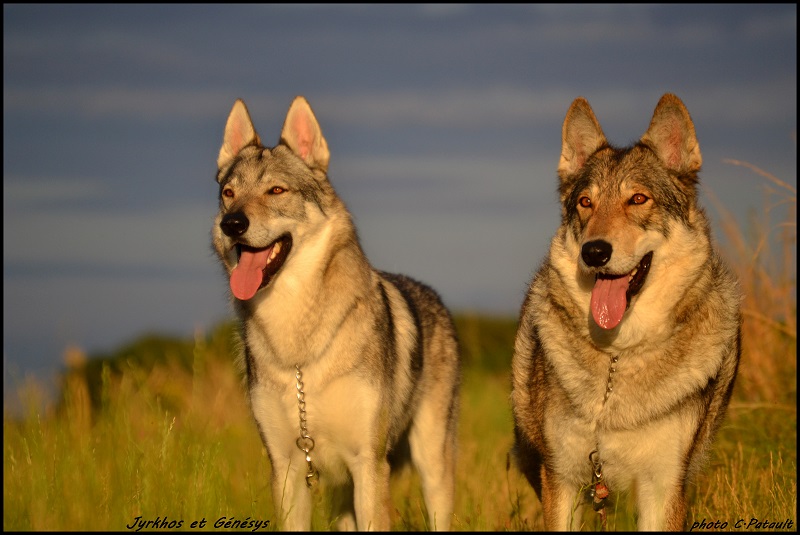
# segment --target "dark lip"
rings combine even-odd
[[[636,273],[633,277],[626,292],[627,303],[629,307],[632,298],[640,291],[644,284],[652,262],[653,252],[652,250],[644,256],[640,262]]]
[[[645,282],[652,263],[653,251],[650,251],[642,257],[639,263],[635,274],[630,281],[626,294],[626,308],[630,306],[631,299],[636,296],[642,288]],[[616,279],[630,276],[630,274],[614,275],[610,274],[598,273],[596,278],[601,279]]]
[[[265,247],[254,247],[239,243],[234,244],[238,260],[243,250],[248,250],[254,252],[262,251],[270,248],[281,241],[281,250],[277,255],[262,271],[262,281],[259,287],[259,290],[267,286],[274,278],[283,266],[291,250],[293,241],[291,234],[286,233],[278,238]]]

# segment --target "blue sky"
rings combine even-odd
[[[236,98],[244,98],[263,141],[275,144],[291,99],[300,93],[310,100],[331,149],[330,179],[354,215],[362,244],[375,267],[407,273],[435,287],[453,310],[516,315],[532,272],[543,258],[559,220],[555,170],[560,152],[561,124],[570,102],[579,95],[588,98],[609,140],[624,145],[643,135],[660,95],[672,91],[683,99],[694,119],[704,158],[703,199],[714,222],[719,214],[707,200],[709,191],[745,223],[747,212],[763,207],[763,181],[747,170],[723,162],[726,157],[750,162],[796,186],[797,16],[796,5],[445,5],[268,6],[4,5],[3,350],[5,384],[30,372],[46,377],[61,365],[63,349],[72,343],[90,352],[107,351],[148,331],[188,336],[231,316],[226,281],[211,252],[209,234],[216,206],[215,163],[227,114]]]

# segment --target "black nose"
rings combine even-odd
[[[230,237],[237,237],[242,235],[247,229],[249,225],[249,221],[243,212],[236,212],[225,215],[220,223],[220,227],[224,234]]]
[[[612,253],[612,245],[606,241],[600,240],[595,240],[586,243],[582,246],[581,255],[585,263],[591,267],[600,267],[605,265],[610,260]]]

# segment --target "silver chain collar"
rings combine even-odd
[[[613,381],[612,383],[613,376],[616,370],[616,364],[620,356],[613,356],[611,359],[611,363],[609,369],[606,389],[603,402],[604,404],[608,399],[613,390]]]
[[[299,414],[300,434],[296,441],[297,447],[305,453],[305,459],[307,463],[306,483],[309,488],[313,487],[319,481],[319,474],[312,462],[310,452],[314,449],[315,443],[308,433],[306,417],[304,385],[302,379],[302,374],[299,365],[295,365],[296,371],[296,384]]]
[[[606,530],[606,515],[605,508],[610,491],[603,479],[603,469],[599,453],[599,443],[596,448],[589,455],[589,460],[592,466],[592,481],[589,487],[587,497],[592,504],[594,511],[600,514],[602,529]],[[604,406],[613,391],[613,377],[616,371],[616,365],[620,356],[612,356],[609,368],[606,388],[603,400]]]

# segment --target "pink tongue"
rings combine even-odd
[[[230,279],[230,285],[233,295],[240,300],[248,300],[253,297],[258,290],[263,280],[263,271],[266,267],[271,248],[256,251],[243,249],[237,266],[233,269]]]
[[[627,275],[622,277],[611,279],[598,278],[592,291],[591,300],[591,309],[594,320],[601,327],[605,329],[612,329],[619,324],[624,314],[627,307],[626,292],[628,288],[629,282]]]

